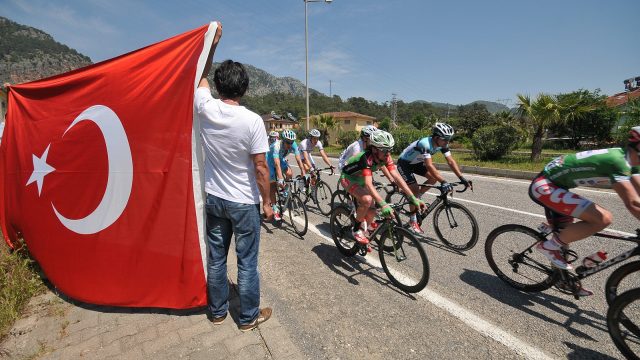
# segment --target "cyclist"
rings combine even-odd
[[[353,156],[367,149],[369,145],[369,140],[372,133],[378,130],[374,125],[368,125],[363,127],[360,134],[360,138],[348,146],[341,154],[339,158],[338,167],[341,171],[344,166],[347,160]]]
[[[587,199],[567,190],[579,186],[591,186],[598,185],[614,189],[632,215],[640,220],[640,177],[631,175],[632,169],[637,172],[640,161],[640,125],[632,128],[626,148],[613,148],[585,151],[556,158],[547,164],[543,170],[532,182],[529,188],[529,195],[533,201],[544,207],[547,220],[557,230],[549,240],[539,243],[535,248],[547,257],[554,266],[566,270],[573,268],[562,255],[561,248],[566,247],[571,243],[588,237],[610,225],[612,221],[612,215],[609,211]],[[580,296],[587,296],[594,293],[582,287]],[[581,220],[574,223],[574,218]]]
[[[365,150],[369,147],[370,143],[370,137],[372,133],[378,130],[375,126],[371,125],[366,125],[361,131],[360,138],[348,146],[341,154],[339,160],[338,167],[341,171],[348,159],[357,154]],[[393,179],[386,167],[381,167],[379,170],[383,172],[383,173],[387,179],[392,179],[390,180],[394,185],[395,183]],[[340,184],[340,181],[337,183]]]
[[[268,135],[268,142],[270,146],[274,142],[279,139],[279,133],[276,131],[271,131]]]
[[[352,233],[356,241],[361,244],[368,244],[369,240],[362,227],[363,223],[372,224],[375,213],[372,205],[377,204],[381,209],[381,215],[386,217],[393,216],[393,210],[378,193],[372,182],[372,173],[381,167],[385,167],[389,172],[392,178],[405,193],[409,196],[411,203],[423,210],[425,203],[415,197],[398,172],[391,156],[390,152],[395,142],[391,134],[382,130],[377,130],[370,135],[370,146],[364,151],[350,158],[342,169],[341,178],[341,184],[348,192],[356,198],[357,204],[354,227]]]
[[[314,170],[317,168],[314,159],[312,158],[311,153],[315,148],[318,148],[322,157],[324,162],[331,168],[335,168],[331,164],[323,148],[322,142],[319,139],[321,135],[320,131],[317,129],[311,129],[308,134],[307,138],[301,141],[300,146],[300,150],[302,154],[302,158],[304,167],[307,172],[313,168]]]
[[[415,174],[426,177],[428,184],[433,184],[438,180],[441,184],[444,191],[452,191],[452,186],[445,179],[436,168],[432,160],[432,156],[439,151],[443,154],[450,168],[465,186],[469,186],[468,180],[463,176],[457,163],[453,158],[449,149],[448,145],[454,134],[454,129],[446,123],[436,122],[433,127],[431,136],[424,137],[408,145],[401,154],[398,160],[398,170],[404,180],[409,186],[412,192],[420,198],[427,188],[420,188],[414,175]],[[411,206],[410,229],[415,233],[422,235],[423,231],[417,222],[416,210],[414,206]]]
[[[267,163],[269,167],[270,175],[270,186],[271,198],[275,200],[276,186],[281,190],[284,186],[284,179],[291,179],[293,175],[292,169],[288,164],[286,157],[289,153],[293,153],[301,172],[302,176],[308,177],[301,161],[299,148],[296,139],[296,134],[291,130],[284,130],[282,133],[282,139],[272,143],[267,154]],[[273,203],[272,207],[274,211],[274,219],[280,222],[281,216],[277,204]]]

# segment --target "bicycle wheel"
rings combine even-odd
[[[305,205],[297,194],[292,194],[289,202],[287,211],[290,223],[295,231],[299,236],[303,236],[306,234],[308,227],[308,219]]]
[[[618,296],[608,310],[607,315],[607,325],[611,338],[616,346],[627,359],[640,359],[640,287],[626,292]],[[625,329],[620,325],[625,325]]]
[[[491,268],[500,279],[517,289],[528,292],[536,292],[545,290],[553,286],[559,277],[559,272],[550,265],[546,257],[534,249],[535,244],[545,240],[538,232],[525,226],[514,224],[507,224],[494,229],[488,236],[485,243],[485,255]]]
[[[380,238],[378,241],[378,251],[381,264],[390,281],[399,288],[405,292],[414,293],[421,291],[427,285],[429,278],[429,265],[426,253],[423,248],[414,235],[407,230],[401,227],[384,224],[386,228],[380,229]]]
[[[316,205],[321,213],[326,216],[330,215],[332,208],[331,199],[332,201],[332,192],[330,186],[324,181],[320,181],[315,188],[313,196],[316,202]]]
[[[332,209],[336,208],[342,204],[349,204],[350,200],[350,194],[345,190],[337,190],[332,194],[331,201],[331,205]]]
[[[435,209],[433,219],[433,224],[435,232],[439,239],[449,248],[461,251],[469,250],[475,246],[478,240],[479,234],[478,225],[476,220],[472,213],[464,206],[455,202],[449,202],[448,205],[442,205]]]
[[[612,273],[607,280],[605,287],[605,293],[607,302],[610,307],[618,294],[622,293],[635,287],[640,279],[640,261],[634,261],[621,266]],[[630,274],[635,272],[637,272],[636,276],[625,278]]]
[[[350,209],[345,205],[339,205],[332,209],[330,221],[330,229],[331,235],[339,251],[345,256],[352,256],[356,254],[358,250],[357,244],[352,235],[352,230],[354,225]]]

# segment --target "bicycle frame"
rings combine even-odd
[[[442,192],[438,195],[437,195],[435,201],[431,202],[424,212],[418,214],[419,222],[421,222],[434,210],[442,203],[446,206],[449,202],[449,193]],[[424,188],[432,188],[441,189],[441,186],[424,183],[418,186]],[[397,208],[401,209],[406,205],[410,205],[409,201],[405,195],[402,202]],[[463,184],[459,182],[451,183],[455,186]],[[455,190],[459,193],[466,191],[466,187],[462,190]],[[449,216],[448,212],[446,216]]]
[[[579,279],[583,279],[624,261],[634,256],[640,256],[640,230],[637,230],[637,236],[620,236],[602,233],[597,233],[592,236],[632,242],[637,244],[636,247],[628,251],[622,253],[606,261],[589,268],[580,267],[576,268],[576,272]]]

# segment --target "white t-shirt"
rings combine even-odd
[[[266,153],[269,149],[267,136],[262,119],[259,115],[241,106],[230,105],[212,97],[209,89],[205,87],[200,87],[196,90],[194,100],[195,108],[200,124],[200,129],[205,155],[205,192],[229,201],[247,204],[260,204],[260,194],[257,184],[254,164],[251,158],[252,154]]]
[[[342,153],[340,156],[338,166],[341,171],[349,158],[363,151],[363,141],[362,139],[358,139],[358,140],[349,145]]]
[[[324,150],[323,149],[322,141],[318,140],[315,146],[316,147],[312,146],[311,140],[308,137],[300,142],[300,144],[299,148],[303,159],[308,155],[310,161],[313,166],[315,166],[315,162],[312,156],[311,157],[311,152],[313,152],[314,148],[317,148],[320,150]]]

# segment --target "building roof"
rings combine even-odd
[[[613,107],[617,107],[626,104],[627,102],[636,98],[640,98],[640,88],[634,90],[620,93],[613,95],[607,98],[606,102],[608,106]]]
[[[361,118],[365,119],[376,120],[376,118],[374,117],[358,113],[349,111],[344,111],[340,112],[331,112],[320,114],[327,116],[331,116],[336,119],[345,118]]]
[[[293,123],[297,124],[299,122],[294,120],[293,120],[285,116],[276,115],[272,114],[263,114],[265,115],[261,115],[262,120],[266,122],[278,122],[289,123]]]

